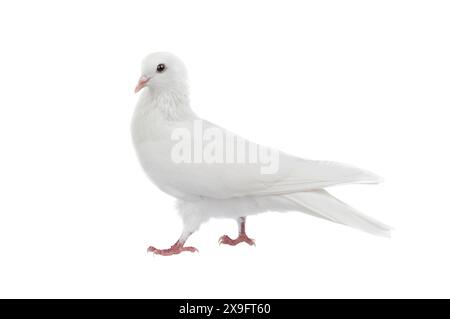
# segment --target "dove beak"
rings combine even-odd
[[[142,76],[139,80],[138,83],[135,88],[135,93],[137,93],[143,88],[144,88],[146,84],[147,84],[150,79],[150,78],[146,76]]]

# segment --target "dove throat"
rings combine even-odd
[[[163,89],[159,88],[150,88],[142,93],[141,98],[138,103],[137,108],[146,113],[152,113],[167,121],[182,121],[192,119],[196,117],[190,106],[189,96],[187,88],[183,86],[178,86],[173,88],[167,88]]]

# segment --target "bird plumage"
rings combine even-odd
[[[186,69],[182,61],[170,53],[154,53],[145,58],[142,67],[142,76],[147,82],[135,110],[132,122],[132,137],[139,160],[148,177],[162,190],[178,199],[178,208],[183,220],[184,230],[180,239],[183,244],[189,235],[198,229],[201,224],[212,217],[232,218],[234,219],[267,211],[300,211],[335,222],[354,227],[378,235],[389,235],[389,227],[371,218],[360,213],[330,195],[323,188],[341,184],[356,183],[378,183],[381,179],[373,173],[351,166],[333,162],[307,160],[261,146],[246,140],[208,121],[199,118],[190,108]],[[174,162],[172,153],[175,145],[174,132],[181,129],[195,136],[195,125],[199,125],[206,130],[211,130],[236,142],[244,143],[249,150],[259,148],[277,155],[277,170],[266,174],[262,173],[266,163],[251,161],[242,162],[221,160],[209,163],[201,162]],[[164,63],[164,73],[156,70]]]

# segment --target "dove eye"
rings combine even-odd
[[[158,64],[157,68],[157,72],[161,73],[162,72],[166,69],[166,68],[165,64]]]

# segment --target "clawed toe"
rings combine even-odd
[[[246,236],[241,234],[235,239],[231,239],[229,236],[225,235],[219,238],[219,242],[220,246],[222,244],[234,246],[240,243],[244,242],[248,244],[248,245],[255,246],[255,240],[252,239]]]
[[[224,235],[220,237],[218,241],[219,245],[224,244],[230,244],[230,242],[232,242],[231,238],[230,238],[226,235]]]
[[[198,252],[198,248],[197,250],[196,248],[191,246],[185,247],[179,245],[175,245],[168,249],[158,249],[152,246],[148,247],[147,252],[151,252],[155,255],[169,256],[171,255],[180,254],[181,252],[188,251],[193,253],[194,252]]]
[[[198,249],[194,248],[196,247],[189,246],[187,247],[183,247],[182,250],[183,251],[195,252],[199,252]]]

